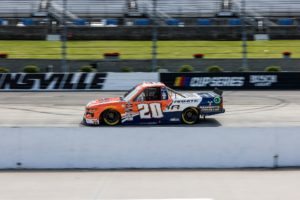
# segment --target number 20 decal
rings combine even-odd
[[[138,104],[138,109],[140,113],[140,118],[143,119],[160,118],[164,117],[163,116],[161,105],[160,103],[152,103],[150,104]]]

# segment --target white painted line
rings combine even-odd
[[[133,198],[131,199],[121,199],[124,200],[213,200],[215,199],[207,198],[172,198],[156,199],[135,199],[137,198],[133,199]],[[101,199],[104,200],[121,200],[119,199]]]

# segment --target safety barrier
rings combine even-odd
[[[260,72],[238,73],[163,73],[114,73],[111,72],[107,73],[50,73],[28,74],[22,73],[0,74],[0,91],[71,91],[108,90],[112,91],[121,90],[127,90],[131,88],[135,85],[143,81],[152,82],[160,81],[172,88],[183,90],[192,90],[211,89],[217,87],[221,89],[231,89],[229,90],[241,89],[245,90],[250,89],[260,89],[264,90],[269,89],[300,89],[300,73],[292,72],[272,73]]]
[[[271,167],[291,167],[300,166],[300,139],[299,128],[255,128],[191,127],[118,127],[114,128],[108,127],[96,128],[0,128],[0,169],[24,169],[33,168],[37,169],[92,168],[106,169],[113,168],[216,168]]]
[[[127,90],[131,88],[135,85],[143,81],[150,81],[155,82],[159,81],[159,77],[158,73],[40,73],[36,74],[16,73],[6,74],[0,74],[0,91],[79,91],[86,90],[84,91],[93,90]]]
[[[177,89],[185,90],[192,90],[211,89],[216,87],[222,89],[229,89],[233,90],[240,89],[246,90],[247,89],[264,89],[262,90],[271,89],[300,89],[300,73],[290,72],[273,73],[261,72],[235,73],[233,72],[227,72],[223,73],[160,73],[160,80],[170,87]]]

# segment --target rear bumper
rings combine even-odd
[[[201,115],[205,115],[205,116],[209,115],[213,115],[218,114],[225,113],[225,109],[223,108],[218,111],[203,112],[201,112]]]

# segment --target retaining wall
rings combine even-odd
[[[55,169],[68,168],[97,168],[101,169],[114,168],[231,168],[254,167],[273,167],[300,166],[300,133],[299,128],[220,128],[179,127],[156,127],[120,127],[112,128],[108,127],[84,128],[0,128],[0,169],[17,168]]]
[[[21,73],[0,73],[0,91],[92,91],[102,90],[117,91],[126,91],[130,89],[134,86],[142,82],[156,82],[161,81],[171,88],[183,90],[199,90],[208,89],[212,90],[216,87],[220,89],[227,89],[234,90],[241,89],[245,90],[250,89],[261,89],[259,90],[280,89],[300,89],[300,73],[292,72],[267,73],[267,72],[236,73],[232,72],[220,73],[147,73],[140,72],[128,73],[116,73],[112,72],[106,73],[78,73],[39,73],[35,74]]]

